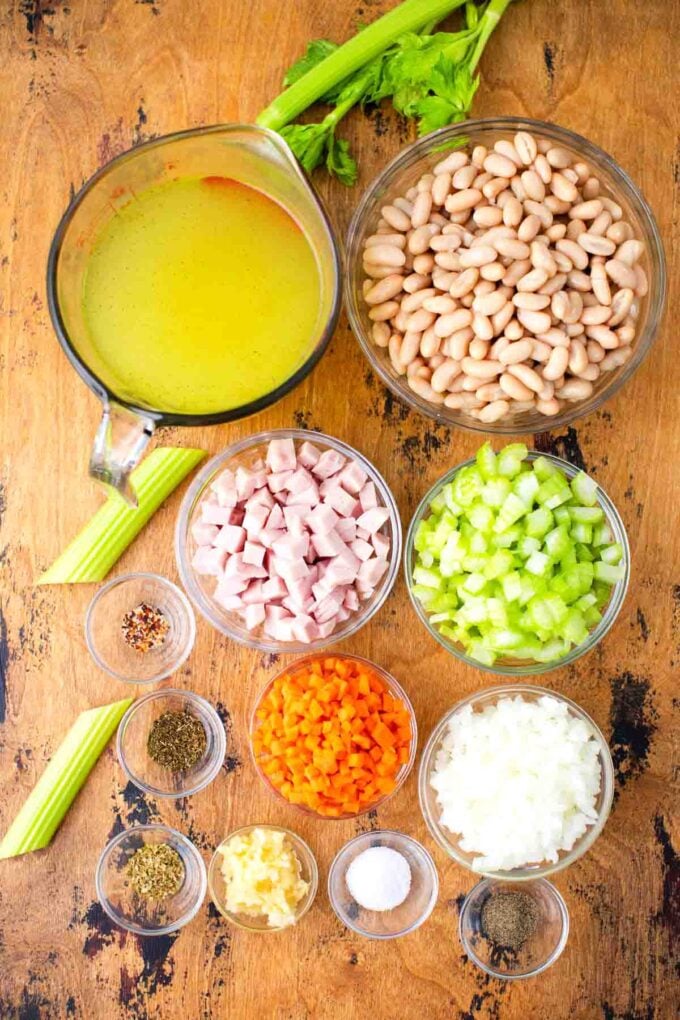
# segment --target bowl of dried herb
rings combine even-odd
[[[223,763],[226,750],[226,734],[220,715],[207,700],[192,692],[170,688],[150,693],[134,702],[121,721],[117,737],[117,752],[122,767],[128,777],[138,788],[155,797],[176,798],[188,796],[204,788],[214,779]]]

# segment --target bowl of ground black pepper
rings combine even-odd
[[[475,964],[491,976],[511,980],[535,976],[554,964],[566,945],[569,929],[569,915],[562,896],[551,883],[543,879],[518,884],[486,878],[474,886],[464,901],[459,918],[459,934],[466,953]]]
[[[226,749],[226,732],[218,713],[207,700],[192,692],[171,688],[167,688],[147,694],[134,702],[123,717],[118,730],[117,749],[119,760],[129,779],[144,792],[156,797],[177,798],[194,794],[209,784],[219,772],[224,760]]]
[[[96,664],[116,679],[143,684],[159,682],[178,670],[188,657],[193,647],[196,631],[195,616],[190,603],[182,591],[167,579],[153,573],[135,573],[115,578],[100,589],[92,600],[86,614],[85,633],[88,648]]]
[[[207,871],[203,860],[195,845],[178,831],[163,825],[139,825],[118,834],[105,846],[98,863],[95,878],[98,897],[105,912],[119,926],[140,935],[163,935],[179,929],[194,917],[203,902],[207,887]]]

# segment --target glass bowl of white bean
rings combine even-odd
[[[664,253],[654,216],[636,186],[611,157],[586,139],[564,128],[538,121],[509,117],[465,122],[436,131],[405,148],[376,179],[363,196],[348,230],[345,298],[351,325],[370,363],[386,385],[405,402],[438,421],[472,430],[505,434],[530,433],[561,426],[598,408],[626,382],[643,360],[656,337],[667,291]]]

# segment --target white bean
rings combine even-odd
[[[391,274],[371,286],[364,296],[365,301],[370,305],[380,304],[393,298],[402,291],[404,277],[396,274]],[[631,293],[631,302],[632,300],[632,291]]]
[[[533,137],[530,133],[523,131],[515,133],[514,140],[514,146],[522,162],[525,166],[529,166],[535,159],[538,153],[537,145]]]
[[[533,391],[512,374],[508,373],[504,373],[500,378],[499,382],[500,386],[505,394],[515,400],[523,401],[533,399]]]
[[[510,404],[505,400],[497,400],[488,404],[479,411],[479,420],[486,424],[490,424],[499,420],[507,414],[510,409]]]
[[[382,217],[391,227],[398,231],[405,233],[411,226],[410,216],[395,205],[386,205],[381,210]]]
[[[558,398],[565,399],[569,401],[576,401],[585,399],[591,395],[593,391],[593,386],[590,381],[574,378],[566,381],[562,387],[555,392]]]
[[[453,173],[468,162],[468,155],[464,152],[460,150],[451,153],[438,163],[435,166],[433,171],[436,176],[446,173]]]
[[[520,309],[517,312],[517,318],[522,325],[530,332],[536,334],[544,333],[550,328],[552,323],[550,314],[543,311],[535,311]]]
[[[450,213],[458,213],[466,211],[478,204],[482,197],[482,192],[474,188],[469,188],[458,192],[450,194],[445,201],[445,208]]]
[[[460,363],[452,359],[448,358],[433,372],[431,379],[431,385],[435,392],[442,393],[447,390],[453,381],[461,372],[461,368]]]
[[[586,336],[590,339],[596,340],[605,350],[611,350],[616,349],[619,345],[619,339],[617,335],[614,331],[603,325],[585,327]]]
[[[408,377],[408,384],[411,390],[430,403],[440,405],[444,403],[444,399],[442,395],[434,391],[430,384],[426,380],[416,376]]]
[[[610,371],[616,368],[620,367],[628,361],[632,354],[632,348],[628,347],[624,347],[610,352],[605,357],[600,364],[601,371]]]
[[[552,348],[551,353],[542,373],[545,380],[553,381],[557,379],[566,372],[569,360],[569,349],[564,346],[556,346]]]
[[[398,313],[400,305],[397,301],[391,300],[371,307],[368,313],[369,318],[375,322],[381,322],[389,320]]]
[[[498,360],[505,365],[511,365],[523,363],[528,360],[531,356],[533,345],[531,340],[519,340],[508,345],[498,356]]]
[[[432,193],[428,190],[422,190],[415,199],[411,216],[411,224],[414,229],[423,226],[428,222],[433,203],[432,198]]]
[[[614,242],[602,236],[585,232],[579,235],[576,242],[587,252],[594,255],[609,256],[613,254],[616,250],[616,246]]]

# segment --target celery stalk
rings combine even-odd
[[[40,577],[38,584],[81,583],[101,581],[158,508],[183,480],[206,456],[206,451],[190,448],[161,447],[152,451],[132,473],[131,480],[138,499],[138,507],[130,507],[117,492],[112,492],[106,502],[94,515],[68,547]]]
[[[0,844],[0,860],[41,849],[47,846],[87,777],[133,700],[127,699],[89,710],[80,714],[52,758]]]
[[[277,131],[294,119],[333,87],[374,58],[405,33],[418,31],[431,22],[437,22],[463,4],[464,0],[405,0],[401,4],[364,28],[278,96],[256,119],[257,125]]]

